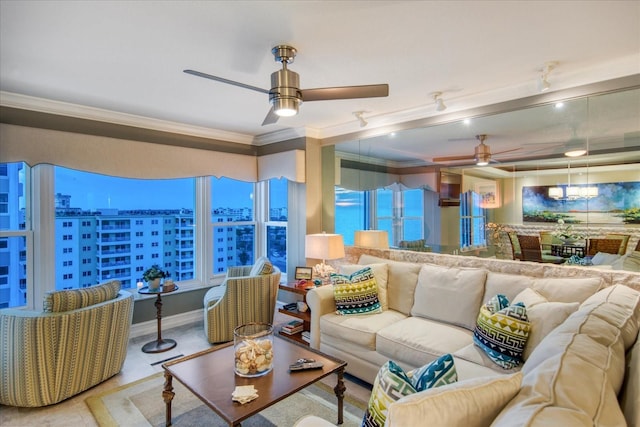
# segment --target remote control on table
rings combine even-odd
[[[297,371],[313,369],[318,369],[323,367],[323,364],[321,362],[317,362],[313,359],[299,359],[289,367],[290,371]]]

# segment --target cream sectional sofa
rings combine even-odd
[[[461,268],[423,263],[399,262],[363,254],[356,265],[340,265],[341,272],[350,273],[366,265],[371,266],[378,285],[382,313],[356,316],[336,315],[332,286],[319,287],[306,294],[311,314],[311,346],[348,362],[347,372],[372,384],[379,369],[387,360],[393,360],[406,370],[415,369],[447,353],[453,354],[459,382],[408,396],[390,405],[387,425],[499,425],[626,425],[640,426],[640,346],[637,342],[640,313],[640,292],[623,285],[605,286],[599,277],[567,278],[540,278],[494,272],[479,268]],[[504,294],[512,303],[521,300],[527,305],[531,331],[524,354],[525,364],[510,370],[502,369],[473,344],[473,329],[482,304],[496,294]],[[473,399],[479,396],[492,396],[493,402],[484,404]],[[477,407],[488,408],[486,414]]]

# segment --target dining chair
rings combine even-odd
[[[552,245],[561,245],[563,241],[555,236],[553,231],[540,231],[540,235],[541,249],[543,254],[552,254]]]
[[[588,239],[587,250],[587,255],[592,256],[600,252],[611,254],[619,254],[620,248],[622,244],[622,240],[618,238],[606,239],[608,238],[594,238]]]
[[[521,251],[521,261],[529,261],[543,263],[555,263],[557,264],[565,262],[564,258],[558,256],[548,255],[542,253],[540,237],[536,235],[517,235],[517,237]]]
[[[627,247],[629,241],[631,236],[627,234],[611,233],[604,235],[605,240],[606,239],[618,239],[622,240],[622,241],[619,248],[618,255],[623,255],[626,253]]]
[[[517,233],[512,231],[513,232],[508,232],[509,239],[511,244],[512,252],[512,256],[513,260],[520,260],[521,258],[521,250],[519,242],[518,243]]]

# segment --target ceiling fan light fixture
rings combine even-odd
[[[477,157],[476,160],[476,165],[479,166],[485,166],[489,164],[491,156],[489,155],[482,155],[484,156]]]
[[[488,165],[491,159],[491,153],[489,145],[484,144],[484,140],[486,139],[486,135],[476,135],[476,137],[481,143],[475,147],[474,154],[474,159],[477,166],[484,166]]]
[[[290,117],[298,114],[300,101],[296,98],[277,98],[273,100],[273,106],[275,114],[281,117]]]
[[[577,148],[579,149],[572,149],[565,152],[564,155],[568,157],[579,157],[585,155],[587,152],[587,150],[582,148]]]

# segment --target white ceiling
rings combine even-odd
[[[0,1],[0,104],[161,129],[173,130],[237,142],[263,144],[301,134],[322,139],[362,131],[352,112],[365,111],[369,132],[394,124],[538,94],[536,80],[545,61],[558,61],[549,78],[553,91],[640,73],[640,1],[135,1]],[[390,97],[303,103],[297,117],[281,118],[276,125],[260,126],[269,108],[267,95],[182,73],[187,67],[269,90],[271,73],[279,68],[270,51],[276,44],[291,44],[299,53],[290,68],[300,74],[302,88],[389,83]],[[451,135],[444,135],[431,151],[430,156],[459,154],[473,148],[474,141],[451,141]],[[430,93],[442,90],[447,112],[436,113]],[[510,146],[492,147],[497,152]]]

